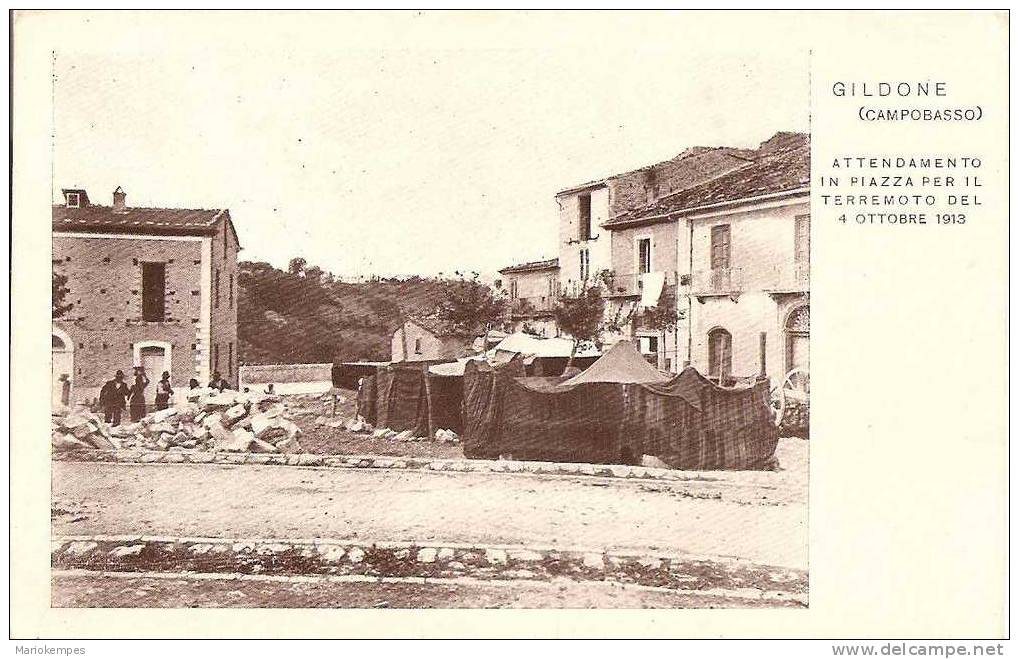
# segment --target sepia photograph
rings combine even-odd
[[[656,63],[667,91],[651,93],[640,75],[603,86],[590,60],[561,52],[424,50],[348,51],[314,45],[282,53],[211,47],[202,58],[156,52],[137,57],[55,50],[52,59],[52,605],[56,607],[729,608],[808,606],[807,474],[809,446],[810,240],[810,148],[806,52],[750,60],[705,51],[690,61]],[[629,53],[620,65],[635,72],[651,65],[647,54]],[[745,121],[745,107],[767,103],[772,110]],[[549,65],[569,73],[551,79]]]
[[[178,643],[269,640],[326,642],[336,639],[676,639],[691,657],[736,657],[777,640],[782,656],[1001,656],[1009,633],[1008,264],[1009,191],[1008,12],[987,10],[72,10],[11,10],[10,451],[10,641],[15,654],[179,655]]]

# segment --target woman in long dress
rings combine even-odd
[[[136,422],[145,416],[146,409],[145,390],[150,381],[143,370],[139,370],[136,374],[134,382],[129,389],[129,398],[130,418],[132,422]]]

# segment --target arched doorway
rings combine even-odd
[[[61,329],[53,327],[51,334],[51,363],[52,405],[56,407],[69,405],[71,397],[72,378],[74,374],[73,357],[74,344],[70,337]]]
[[[786,373],[794,369],[801,369],[809,374],[809,338],[810,318],[809,305],[802,305],[792,310],[787,317],[785,324],[786,346]]]
[[[732,335],[722,327],[716,327],[708,332],[708,373],[710,377],[718,378],[719,382],[723,382],[731,377],[732,371]]]

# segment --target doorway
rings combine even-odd
[[[72,378],[74,374],[73,365],[73,341],[62,331],[54,329],[51,335],[52,389],[52,404],[55,407],[70,405]]]

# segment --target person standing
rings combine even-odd
[[[174,394],[171,385],[169,372],[163,372],[160,381],[156,384],[155,405],[157,410],[163,410],[168,408],[170,397]]]
[[[124,382],[124,375],[121,370],[117,370],[113,378],[105,383],[100,391],[99,400],[104,413],[105,422],[114,426],[119,426],[129,392],[128,388]]]
[[[145,390],[150,382],[142,367],[136,370],[135,380],[129,390],[129,397],[130,417],[132,422],[136,422],[145,416],[146,407],[145,394]]]

